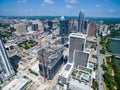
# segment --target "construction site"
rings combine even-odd
[[[40,50],[40,55],[38,55],[39,63],[39,69],[40,75],[44,76],[44,78],[48,80],[52,80],[55,75],[60,68],[63,62],[63,51],[64,49],[62,45],[57,44],[53,44],[48,47],[44,49]]]

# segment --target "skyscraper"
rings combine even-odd
[[[69,43],[69,62],[72,63],[73,63],[73,55],[75,50],[82,51],[84,50],[86,41],[86,35],[81,33],[71,33],[69,37],[70,42]]]
[[[62,16],[60,19],[60,33],[61,39],[61,43],[64,44],[65,42],[66,37],[69,35],[69,21],[68,20],[64,20],[66,19]]]
[[[12,75],[14,74],[14,71],[9,61],[5,48],[1,39],[0,37],[0,83],[4,82],[4,81]]]
[[[89,53],[84,51],[79,51],[75,50],[73,56],[74,67],[77,68],[80,66],[85,67],[87,67],[89,57]]]
[[[38,24],[33,24],[32,26],[32,30],[35,31],[39,30],[38,29]]]
[[[80,11],[78,21],[78,32],[83,33],[85,33],[84,26],[84,15],[83,11]]]
[[[96,22],[94,21],[92,22],[91,22],[89,26],[88,33],[87,32],[88,36],[96,36],[97,26],[96,27]]]

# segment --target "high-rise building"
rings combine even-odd
[[[38,30],[43,30],[44,29],[43,26],[42,20],[41,22],[38,18],[34,23],[34,24],[38,24]]]
[[[72,63],[73,63],[73,56],[74,50],[83,51],[85,47],[86,41],[86,37],[87,35],[80,33],[71,33],[69,37],[70,42],[69,43],[69,62]]]
[[[52,21],[48,21],[48,25],[50,28],[51,30],[53,26],[53,22]]]
[[[109,26],[104,24],[102,25],[100,25],[99,34],[99,35],[106,36],[108,35],[108,28]]]
[[[84,24],[84,15],[83,11],[80,11],[78,21],[78,32],[83,33],[85,33]]]
[[[72,26],[72,30],[71,33],[74,33],[78,31],[78,23],[76,19],[74,19],[73,22]]]
[[[16,24],[16,35],[21,36],[21,35],[25,35],[27,32],[27,26],[24,24]]]
[[[84,25],[85,35],[87,33],[88,25],[88,21],[86,20],[84,21]]]
[[[96,22],[91,22],[88,29],[88,34],[87,32],[88,36],[96,36],[97,26],[96,27]]]
[[[28,32],[32,31],[32,25],[31,25],[27,27]]]
[[[35,31],[39,30],[38,29],[38,24],[33,24],[32,26],[32,30]]]
[[[69,35],[69,21],[68,20],[64,20],[66,19],[62,16],[60,19],[60,32],[59,33],[61,37],[61,43],[64,44],[65,42],[66,37]]]
[[[7,53],[3,44],[3,42],[0,37],[0,83],[2,83],[8,78],[14,74],[14,71],[10,63],[8,58]]]
[[[50,46],[49,47],[44,49],[43,52],[43,56],[44,56],[42,59],[42,56],[38,56],[39,62],[39,69],[40,75],[44,76],[43,73],[43,61],[42,60],[44,57],[44,70],[45,78],[49,80],[53,79],[53,78],[60,68],[63,62],[63,47],[60,45],[54,45],[54,44]]]
[[[74,50],[73,58],[74,57],[73,59],[74,63],[74,67],[77,68],[80,66],[85,67],[87,67],[89,57],[89,53],[84,51],[82,51]]]

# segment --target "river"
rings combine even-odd
[[[120,39],[119,41],[117,40],[112,40],[110,41],[109,50],[112,51],[114,53],[120,54]],[[113,37],[116,38],[120,38],[120,36],[115,36],[117,37]]]

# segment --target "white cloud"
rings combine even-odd
[[[115,12],[115,10],[113,9],[109,9],[108,12]]]
[[[70,5],[67,5],[64,7],[69,9],[74,8]]]
[[[44,4],[45,3],[51,4],[55,2],[52,0],[44,0]]]
[[[100,7],[101,5],[100,4],[96,4],[96,7]]]
[[[44,5],[46,4],[41,4],[42,7],[46,6]]]
[[[27,0],[18,0],[18,3],[27,3],[29,1]]]
[[[77,0],[65,0],[66,2],[73,3],[77,3]]]
[[[41,6],[43,8],[45,8],[45,4],[42,3]]]

